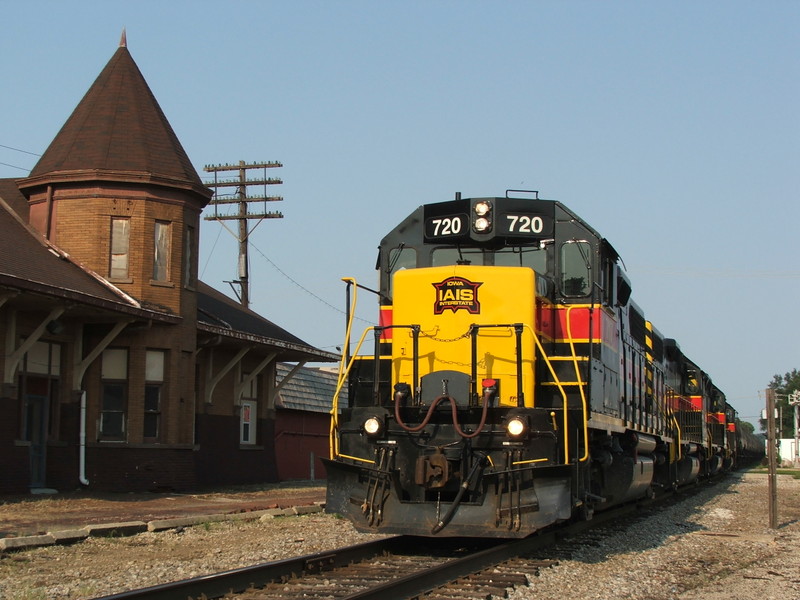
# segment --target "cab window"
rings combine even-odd
[[[400,246],[389,251],[387,271],[388,276],[386,279],[388,288],[387,292],[390,296],[392,292],[393,273],[403,270],[417,267],[417,253],[415,248]]]
[[[580,297],[588,295],[591,289],[590,256],[591,258],[590,245],[587,241],[570,241],[563,244],[561,248],[561,292],[564,296],[573,297]]]

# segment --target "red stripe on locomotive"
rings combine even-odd
[[[381,306],[379,314],[379,326],[384,327],[390,327],[393,323],[393,306]],[[386,329],[381,332],[380,338],[382,342],[391,342],[393,329]]]

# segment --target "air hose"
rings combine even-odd
[[[465,492],[471,487],[472,481],[476,474],[480,474],[483,470],[487,462],[487,456],[481,453],[473,465],[468,475],[462,483],[452,505],[447,512],[431,531],[432,534],[437,534],[450,522],[461,502]]]

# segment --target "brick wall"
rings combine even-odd
[[[197,415],[197,438],[198,444],[197,467],[198,485],[219,485],[239,483],[253,483],[274,482],[278,480],[273,447],[274,429],[274,421],[266,419],[259,419],[257,425],[259,444],[250,448],[239,445],[239,416]]]
[[[191,447],[187,448],[132,447],[125,445],[116,446],[112,443],[90,445],[87,449],[87,476],[92,490],[114,491],[118,492],[135,491],[190,490],[196,488],[195,470],[194,466],[195,452]]]
[[[130,185],[122,187],[107,183],[102,186],[64,185],[55,190],[49,205],[45,190],[32,194],[29,201],[31,223],[45,234],[48,205],[51,211],[50,226],[50,239],[74,258],[104,277],[110,277],[110,246],[112,217],[130,218],[129,261],[129,278],[111,280],[119,288],[136,298],[168,308],[176,314],[183,314],[183,261],[185,229],[187,225],[195,228],[194,260],[197,260],[197,234],[199,230],[200,207],[194,197],[170,188]],[[154,229],[156,220],[170,223],[170,246],[169,281],[153,283]]]

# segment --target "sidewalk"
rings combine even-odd
[[[83,491],[42,495],[32,495],[8,497],[0,496],[0,538],[41,535],[53,531],[74,530],[104,524],[147,523],[153,521],[194,517],[210,516],[229,515],[296,507],[322,505],[325,500],[325,481],[283,483],[231,487],[217,490],[191,493],[92,493]]]

